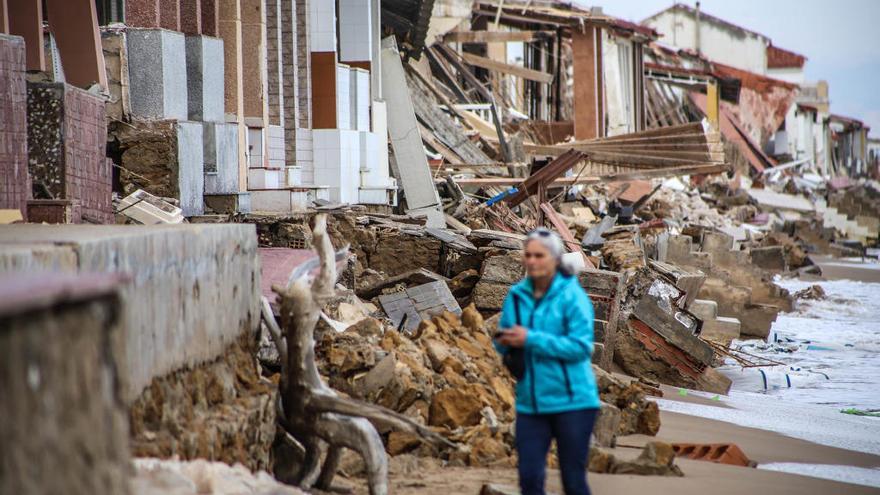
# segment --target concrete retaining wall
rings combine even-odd
[[[119,301],[115,291],[117,280],[113,275],[75,275],[54,273],[44,275],[0,276],[0,419],[0,494],[126,495],[129,491],[130,460],[127,417],[117,384],[120,350]]]
[[[133,400],[153,379],[185,366],[191,366],[214,358],[243,332],[256,329],[259,322],[259,298],[260,276],[257,255],[257,239],[254,226],[241,224],[193,224],[172,226],[83,226],[13,225],[0,228],[0,272],[48,270],[71,272],[126,272],[132,280],[122,288],[123,306],[122,324],[128,372],[124,373],[123,396],[127,402]]]

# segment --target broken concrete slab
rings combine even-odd
[[[762,269],[777,273],[783,272],[787,270],[786,258],[783,246],[769,246],[767,247],[754,247],[750,249],[750,253],[752,264]]]
[[[181,209],[141,189],[139,189],[133,193],[120,200],[117,209],[117,214],[121,214],[138,223],[146,225],[163,224],[178,224],[183,222],[184,218]]]
[[[414,331],[419,325],[423,319],[427,319],[444,311],[449,311],[456,314],[461,314],[461,308],[451,293],[445,281],[439,280],[430,283],[408,288],[404,291],[379,296],[379,301],[383,309],[396,327],[409,331]]]
[[[708,366],[712,364],[714,357],[714,352],[710,345],[703,342],[694,334],[700,323],[694,316],[685,310],[673,307],[669,308],[653,297],[647,296],[641,299],[634,309],[632,315],[651,329],[666,341],[697,363],[697,368]]]
[[[723,317],[724,316],[708,319],[704,319],[702,330],[700,336],[706,340],[718,343],[727,348],[734,339],[739,339],[741,332],[741,325],[739,320],[735,318]]]
[[[394,37],[388,37],[382,40],[381,68],[382,72],[382,84],[387,105],[389,137],[394,154],[395,171],[406,198],[407,211],[424,212],[428,217],[428,226],[442,228],[446,223],[435,184],[429,168],[413,106],[407,85],[405,72]]]
[[[424,268],[408,271],[398,275],[381,279],[377,282],[360,288],[356,291],[358,296],[364,299],[372,299],[380,295],[384,289],[390,288],[402,283],[409,287],[425,284],[436,281],[448,282],[448,279],[431,271]]]

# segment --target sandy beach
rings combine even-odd
[[[588,475],[593,494],[639,494],[646,493],[696,495],[758,494],[777,495],[848,494],[879,494],[880,489],[805,476],[745,467],[738,467],[685,459],[676,459],[685,477],[668,477],[596,474]],[[789,437],[771,432],[693,416],[662,411],[662,426],[656,438],[639,435],[618,438],[619,447],[611,450],[617,457],[635,457],[639,450],[622,446],[640,446],[653,439],[670,442],[736,443],[753,460],[760,464],[784,462],[841,465],[880,469],[880,456],[831,447]],[[392,461],[391,493],[406,495],[477,494],[484,483],[493,483],[515,487],[517,480],[515,468],[442,468],[431,459],[411,459],[413,464],[405,466]],[[548,493],[562,493],[557,470],[548,470]],[[340,484],[351,488],[358,494],[367,493],[361,479],[340,480]],[[710,401],[696,397],[681,397],[676,395],[676,400],[701,402],[708,405]]]
[[[780,390],[762,394],[745,391],[733,391],[730,396],[714,397],[708,394],[661,385],[661,427],[657,436],[632,435],[618,438],[618,447],[610,450],[619,458],[635,458],[646,442],[656,440],[673,443],[734,443],[756,464],[757,468],[739,467],[685,459],[675,460],[685,474],[682,478],[649,476],[589,474],[593,494],[640,494],[644,493],[695,494],[880,494],[880,419],[844,415],[830,398],[845,396],[852,385],[844,376],[843,380],[836,388],[816,388]],[[391,459],[391,493],[425,495],[476,494],[486,482],[516,487],[516,470],[510,467],[476,468],[442,467],[437,460],[407,457]],[[848,331],[857,333],[866,323],[858,318],[865,306],[873,303],[863,295],[872,291],[873,284],[859,287],[861,297],[842,304],[821,303],[797,313],[803,319],[780,323],[780,328],[809,330],[811,317],[837,318],[832,312],[839,311],[840,318],[856,315]],[[823,264],[823,268],[840,277],[874,283],[879,272],[874,266],[848,261],[834,261],[835,265]],[[362,479],[339,479],[339,483],[357,493],[367,493]],[[548,471],[548,493],[562,493],[558,472]],[[832,377],[842,369],[825,369]],[[839,283],[832,283],[832,291],[841,290]],[[792,470],[812,475],[795,474]]]

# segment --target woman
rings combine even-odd
[[[591,369],[591,356],[593,348],[593,305],[572,272],[561,263],[564,246],[558,235],[541,227],[528,235],[524,247],[524,261],[527,277],[511,287],[503,305],[496,345],[501,354],[521,352],[526,371],[518,381],[516,391],[516,408],[517,414],[515,431],[520,487],[523,495],[544,494],[545,464],[551,440],[555,438],[565,495],[586,495],[590,494],[586,479],[586,464],[593,425],[600,405],[596,383]]]

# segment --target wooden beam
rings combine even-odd
[[[564,221],[560,218],[558,214],[549,202],[542,202],[539,207],[544,213],[545,217],[558,232],[570,252],[578,252],[582,254],[586,268],[593,269],[597,268],[592,263],[589,258],[583,250],[580,243],[576,241],[573,235]]]
[[[529,42],[550,37],[553,33],[550,31],[454,31],[446,34],[444,37],[444,42],[477,43],[516,42]]]
[[[668,177],[684,175],[713,174],[729,171],[731,165],[723,164],[706,163],[692,166],[671,167],[656,169],[650,169],[597,176],[597,175],[585,176],[561,177],[547,184],[547,188],[628,180],[645,179],[659,177]],[[460,186],[495,187],[502,187],[517,186],[523,183],[523,178],[493,177],[489,178],[472,178],[456,179],[455,182]]]
[[[475,55],[468,53],[460,53],[463,60],[468,64],[486,69],[504,73],[520,77],[525,79],[547,84],[553,82],[553,75],[551,74],[526,68],[516,65],[499,62],[488,58]]]

